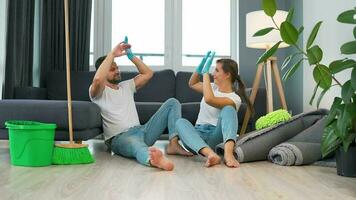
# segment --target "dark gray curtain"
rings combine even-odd
[[[32,86],[32,76],[33,54],[33,38],[34,20],[34,16],[35,0],[9,0],[8,3],[8,10],[7,33],[6,55],[5,76],[5,85],[3,97],[8,99],[13,98],[14,88],[21,86]]]
[[[46,74],[50,71],[65,71],[66,66],[65,55],[65,38],[64,15],[64,0],[42,0],[42,19],[41,42],[41,86],[45,86]],[[71,71],[89,71],[90,32],[92,3],[92,0],[69,0],[70,43]]]

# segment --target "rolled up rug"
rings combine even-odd
[[[303,113],[293,116],[291,120],[277,124],[271,127],[251,132],[247,134],[236,142],[235,149],[235,157],[240,163],[247,162],[264,160],[268,160],[268,155],[270,150],[277,145],[282,143],[292,138],[314,124],[328,113],[328,110],[322,109],[317,110]],[[224,143],[217,145],[216,152],[223,155],[224,149]]]
[[[321,149],[321,144],[323,132],[325,125],[326,119],[326,115],[318,121],[317,122],[289,140],[274,147],[269,151],[268,158],[270,161],[276,164],[285,166],[298,165],[310,164],[319,160],[322,158]]]

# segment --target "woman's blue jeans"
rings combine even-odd
[[[205,147],[209,147],[214,150],[216,146],[220,143],[224,142],[225,143],[230,140],[236,142],[237,136],[238,123],[237,114],[236,110],[231,106],[225,106],[221,111],[218,120],[217,126],[212,125],[208,124],[199,124],[194,127],[188,120],[180,118],[176,123],[177,132],[180,139],[188,150],[194,153],[198,154],[200,150]]]

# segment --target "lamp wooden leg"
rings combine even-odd
[[[252,89],[251,94],[249,98],[253,106],[256,97],[258,88],[260,84],[261,76],[262,78],[262,73],[264,65],[262,62],[260,65],[259,63],[257,70],[255,78]],[[245,114],[242,126],[240,133],[240,136],[243,136],[245,133],[249,119],[250,119],[251,113],[248,108],[245,113]]]
[[[267,78],[267,87],[266,85],[267,91],[267,113],[274,111],[273,110],[273,98],[272,83],[271,64],[272,61],[268,59],[266,65],[267,63],[266,70],[267,72],[266,76],[267,74],[266,80]]]
[[[277,62],[276,61],[272,61],[272,68],[274,76],[274,77],[278,91],[281,104],[282,104],[283,109],[287,110],[287,106],[286,102],[283,88],[281,80],[279,71],[277,66]]]

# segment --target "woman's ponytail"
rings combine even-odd
[[[243,101],[247,103],[247,108],[249,109],[252,116],[254,115],[254,109],[252,104],[249,98],[247,97],[245,84],[244,83],[241,79],[239,75],[237,75],[236,78],[236,80],[238,84],[238,88],[236,92],[242,99]]]

